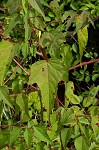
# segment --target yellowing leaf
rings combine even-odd
[[[34,108],[38,110],[40,110],[41,109],[40,100],[39,96],[37,91],[33,92],[31,92],[28,97],[28,101],[29,99],[28,104],[30,107],[33,103],[34,104]]]
[[[64,74],[68,73],[67,72],[64,67],[61,63],[60,60],[56,59],[49,59],[49,61],[48,62],[44,60],[34,63],[31,68],[31,75],[29,79],[29,84],[37,83],[41,91],[42,99],[44,105],[47,110],[49,111],[53,108],[54,104],[54,97],[56,93],[57,89],[58,82],[63,79]]]
[[[88,25],[84,26],[86,27],[81,28],[78,30],[77,29],[78,42],[79,46],[80,60],[80,62],[83,55],[83,51],[85,50],[88,40],[88,28],[87,30]],[[82,25],[86,18],[86,15],[82,13],[82,14],[77,17],[76,18],[76,29],[77,27],[77,26],[81,26],[82,27]]]
[[[4,77],[5,79],[6,72],[8,68],[8,67],[10,64],[14,55],[13,51],[14,53],[13,48],[13,44],[11,42],[7,41],[2,40],[4,41],[0,42],[0,85],[4,84],[3,83]]]
[[[74,85],[73,82],[69,81],[66,86],[66,96],[71,103],[74,104],[79,104],[80,102],[80,100],[78,96],[73,93],[74,89]]]

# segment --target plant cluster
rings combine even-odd
[[[98,36],[99,26],[98,22],[99,14],[99,0],[83,0],[79,1],[69,0],[5,0],[0,2],[0,149],[3,150],[7,149],[12,150],[87,150],[98,150],[99,148],[99,87],[98,83],[99,79],[99,56],[98,58],[99,49],[98,45],[99,41],[99,34]]]

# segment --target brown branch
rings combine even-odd
[[[5,85],[13,76],[16,72],[18,68],[18,66],[17,66],[14,71],[6,81],[5,81],[3,85]],[[23,61],[23,60],[19,63],[21,64]]]
[[[44,25],[46,26],[54,23],[58,23],[63,21],[61,20],[56,20],[49,22]],[[71,18],[67,18],[64,20],[69,20]]]
[[[3,85],[5,85],[13,76],[16,72],[18,68],[17,66],[16,69],[14,71],[6,81],[5,81]]]
[[[18,127],[24,129],[22,128],[26,128],[26,126],[23,126],[19,127],[21,126],[16,126],[4,125],[0,125],[0,127],[5,128],[17,128]]]
[[[86,65],[97,62],[99,61],[99,58],[97,58],[97,59],[86,62],[83,62],[75,66],[70,67],[69,70],[69,71],[83,66]]]
[[[4,11],[8,9],[7,8],[0,8],[0,11]]]
[[[56,101],[57,101],[62,105],[60,106],[65,107],[63,103],[57,98],[59,97],[56,97]]]
[[[18,63],[14,58],[13,60],[24,72],[29,76],[31,75]]]
[[[28,88],[24,88],[22,89],[27,91],[15,94],[10,94],[10,97],[16,97],[21,94],[28,94],[35,91],[40,91],[40,89],[39,88],[32,85]],[[9,89],[12,90],[12,88]]]
[[[58,23],[63,21],[61,20],[54,20],[56,21],[49,22],[44,25],[46,26],[54,23]]]
[[[42,57],[43,57],[43,54],[37,51],[36,54]]]

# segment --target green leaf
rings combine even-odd
[[[91,118],[91,123],[93,131],[93,132],[96,138],[99,134],[99,126],[96,124],[99,124],[99,120],[98,115],[92,115]]]
[[[53,30],[49,32],[44,32],[42,35],[41,40],[40,38],[40,43],[43,48],[46,47],[47,47],[50,53],[50,55],[56,57],[58,54],[60,57],[59,53],[58,48],[59,50],[59,45],[60,45],[65,41],[65,37],[66,35],[65,34],[61,32],[56,30],[57,31]]]
[[[70,4],[70,7],[74,10],[78,10],[79,9],[78,4],[79,3],[74,2]]]
[[[83,51],[85,50],[88,40],[88,28],[87,30],[88,26],[87,24],[86,26],[81,29],[80,28],[77,32],[78,40],[79,48],[80,58],[80,62],[81,60],[83,55]],[[86,16],[83,12],[82,14],[76,17],[76,29],[77,27],[77,26],[81,24],[82,27],[82,23],[84,22],[85,19],[86,21]]]
[[[28,99],[26,95],[23,95],[21,94],[17,96],[16,101],[16,102],[21,109],[22,111],[22,121],[25,122],[29,120],[28,107]]]
[[[75,125],[76,124],[75,120],[75,116],[74,112],[71,108],[66,111],[65,109],[61,114],[61,117],[62,115],[60,122],[62,125],[67,125],[65,126],[71,125]]]
[[[11,100],[10,100],[8,88],[4,86],[0,86],[0,99],[1,99],[9,106],[13,108],[13,105]]]
[[[9,7],[10,14],[14,14],[17,10],[18,11],[19,8],[21,4],[21,0],[9,0],[11,1],[7,1],[6,6],[8,9]]]
[[[44,13],[40,0],[28,0],[29,4],[36,10],[44,17],[45,17]]]
[[[32,131],[28,128],[27,127],[24,133],[24,137],[27,145],[29,148],[29,146],[31,142],[33,137],[32,136]]]
[[[94,74],[92,77],[92,81],[96,81],[96,80],[99,76],[99,74]]]
[[[63,61],[65,66],[68,68],[70,67],[73,60],[73,55],[72,57],[71,49],[70,45],[66,44],[62,47],[62,54],[61,52],[62,60]]]
[[[89,119],[87,119],[84,117],[79,117],[78,119],[80,123],[85,124],[90,124],[88,120]]]
[[[90,80],[90,76],[86,76],[85,79],[86,82],[89,82]]]
[[[0,43],[0,85],[2,85],[7,71],[8,67],[10,64],[14,56],[13,46],[13,42],[12,44],[11,42],[2,40]]]
[[[78,96],[73,93],[74,89],[74,85],[73,82],[69,81],[66,85],[66,96],[68,100],[69,101],[74,104],[79,104],[80,102],[80,100]]]
[[[50,143],[51,142],[49,136],[48,136],[46,128],[42,125],[35,125],[34,128],[34,134],[37,138],[38,140],[43,141]]]
[[[9,144],[10,130],[6,129],[4,130],[0,130],[0,149],[5,147],[6,144]]]
[[[85,98],[84,97],[83,103],[83,107],[88,107],[93,103],[94,97],[90,96]]]
[[[47,16],[43,19],[47,22],[50,22],[51,20],[52,19],[48,16]]]
[[[12,146],[13,146],[17,139],[21,133],[21,128],[15,127],[17,128],[13,128],[10,132],[10,138],[9,136],[10,140],[9,145]]]
[[[89,95],[93,97],[94,98],[99,91],[99,84],[98,86],[91,89],[89,93]]]
[[[72,46],[72,49],[76,54],[78,50],[77,44],[75,42]]]
[[[77,123],[74,127],[74,133],[77,138],[80,134],[79,125]]]
[[[81,136],[75,139],[75,144],[76,150],[88,150],[89,146],[83,136]]]
[[[3,105],[3,102],[1,100],[0,103],[0,122],[2,118]]]
[[[31,75],[29,79],[29,84],[37,83],[41,91],[42,99],[43,103],[45,107],[48,111],[48,112],[53,108],[54,104],[54,97],[57,91],[57,86],[59,81],[64,79],[63,78],[64,74],[66,74],[67,73],[64,67],[60,61],[59,59],[49,59],[48,62],[44,60],[34,63],[31,68]]]
[[[22,80],[16,79],[12,82],[12,89],[13,93],[16,93],[14,94],[19,93],[20,93],[21,90],[22,92]]]
[[[40,100],[39,96],[37,91],[33,92],[31,92],[28,97],[28,104],[29,106],[33,104],[34,104],[34,109],[40,110],[41,109]]]
[[[66,20],[66,18],[73,15],[74,13],[74,11],[72,10],[67,10],[69,11],[65,11],[62,17],[62,21]]]
[[[66,31],[68,31],[68,30],[73,22],[74,22],[75,18],[77,12],[75,12],[69,17],[71,18],[67,20],[66,27]]]
[[[90,139],[92,134],[93,134],[93,131],[88,127],[90,126],[86,126],[82,124],[79,125],[79,126],[82,133],[82,135],[83,133],[85,137],[89,140]]]
[[[61,133],[62,143],[64,147],[64,148],[68,146],[67,145],[71,137],[72,132],[72,128],[65,128],[61,130]]]
[[[54,0],[50,2],[50,8],[52,9],[55,14],[58,20],[59,19],[60,19],[62,14],[61,13],[60,8],[58,2],[59,1]]]

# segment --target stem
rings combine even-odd
[[[42,100],[41,91],[38,91],[38,94],[40,99],[41,111],[41,125],[43,122],[43,105]]]
[[[64,150],[64,147],[62,141],[61,130],[60,132],[60,140],[61,146],[61,150]]]
[[[81,67],[85,65],[92,64],[90,63],[98,62],[99,60],[99,58],[97,58],[97,59],[86,62],[83,62],[75,66],[70,67],[69,70],[69,71],[74,69],[77,68]]]
[[[65,107],[63,103],[56,97],[56,101],[57,101],[62,105],[60,106]]]
[[[14,71],[6,81],[5,81],[3,85],[5,85],[13,76],[16,72],[18,68],[18,66],[17,66]],[[23,61],[23,60],[19,63],[21,64]]]
[[[31,75],[18,63],[14,58],[13,60],[24,72],[29,76]]]

